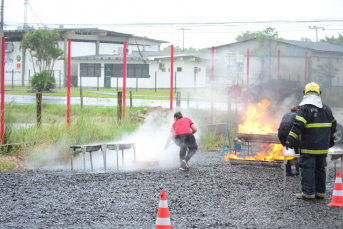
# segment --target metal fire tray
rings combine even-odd
[[[230,159],[229,161],[231,165],[245,165],[260,166],[273,167],[280,168],[283,162],[284,161],[278,160],[280,161],[266,161],[250,160],[234,159]]]
[[[250,149],[251,147],[251,154],[252,152],[252,146],[250,147],[250,144],[254,143],[258,143],[277,144],[281,144],[280,142],[277,134],[268,134],[264,135],[260,134],[252,134],[240,133],[236,133],[236,139],[234,140],[235,144],[235,154],[237,154],[236,145],[236,143],[247,143],[248,147],[247,153],[248,157],[250,153]]]
[[[106,143],[104,144],[100,144],[80,145],[76,145],[70,146],[71,164],[71,171],[73,174],[73,158],[74,152],[81,153],[83,154],[84,173],[85,171],[85,152],[89,152],[90,155],[91,169],[93,172],[92,152],[98,151],[101,150],[103,154],[104,167],[105,173],[106,171],[106,153],[107,149],[110,150],[114,150],[116,151],[117,161],[117,169],[119,169],[119,162],[118,153],[120,149],[122,152],[122,165],[124,168],[124,150],[133,148],[134,152],[134,160],[136,160],[136,147],[135,143]]]

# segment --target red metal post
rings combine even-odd
[[[173,45],[171,45],[171,69],[170,84],[170,111],[174,110],[173,109],[173,60],[174,52]]]
[[[247,50],[247,72],[246,87],[246,108],[248,107],[249,99],[249,54],[250,56],[249,51],[249,47]]]
[[[305,52],[305,86],[307,83],[307,71],[308,65],[307,67],[308,63],[308,54],[309,53]]]
[[[214,46],[212,46],[212,59],[211,74],[211,118],[210,122],[211,120],[211,126],[213,123],[213,98],[214,82]]]
[[[123,123],[125,120],[125,116],[126,100],[126,54],[127,44],[128,43],[124,42],[123,55]]]
[[[278,58],[277,73],[277,116],[278,118],[279,106],[279,96],[280,80],[280,50],[278,50]]]
[[[71,60],[70,58],[71,54],[71,40],[68,40],[68,60],[67,77],[67,122],[68,128],[70,125],[70,74]]]
[[[1,58],[2,62],[1,60],[1,143],[3,146],[4,142],[4,89],[5,85],[4,82],[5,74],[4,76],[5,62],[5,37],[2,37],[2,43]]]

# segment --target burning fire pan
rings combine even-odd
[[[136,147],[135,143],[108,143],[106,144],[100,144],[82,145],[78,145],[70,146],[71,164],[71,171],[73,174],[73,156],[74,152],[82,153],[83,155],[84,173],[85,171],[85,153],[88,152],[90,153],[91,170],[93,171],[92,152],[97,151],[101,149],[101,150],[103,154],[104,168],[106,173],[106,153],[107,149],[116,151],[117,161],[117,169],[119,169],[119,161],[118,154],[119,150],[122,150],[122,166],[124,166],[124,150],[133,148],[134,152],[134,160],[136,160]]]
[[[244,165],[261,166],[272,167],[276,168],[280,168],[282,164],[283,161],[266,161],[250,160],[234,159],[230,159],[230,161],[229,161],[231,165]]]
[[[240,133],[236,133],[236,138],[237,136],[238,141],[247,142],[255,142],[264,143],[277,144],[281,144],[280,142],[277,134],[268,134],[264,135],[260,134],[252,134]]]

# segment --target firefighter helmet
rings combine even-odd
[[[308,83],[305,87],[303,92],[305,96],[307,92],[311,91],[313,92],[317,92],[317,93],[320,97],[321,93],[320,86],[317,84],[313,82],[310,83]]]

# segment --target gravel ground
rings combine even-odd
[[[199,152],[192,159],[190,163],[191,169],[187,172],[181,171],[177,168],[167,169],[156,169],[152,168],[136,171],[110,171],[106,173],[83,173],[79,170],[72,176],[69,170],[33,170],[22,172],[0,173],[0,228],[154,228],[156,219],[160,194],[161,190],[166,190],[172,227],[177,228],[343,228],[343,212],[341,208],[327,206],[331,199],[334,182],[333,162],[331,163],[330,180],[327,186],[327,196],[325,200],[304,201],[295,199],[295,194],[300,190],[299,177],[287,177],[287,186],[284,193],[283,186],[283,174],[281,169],[249,166],[230,166],[218,152]]]

